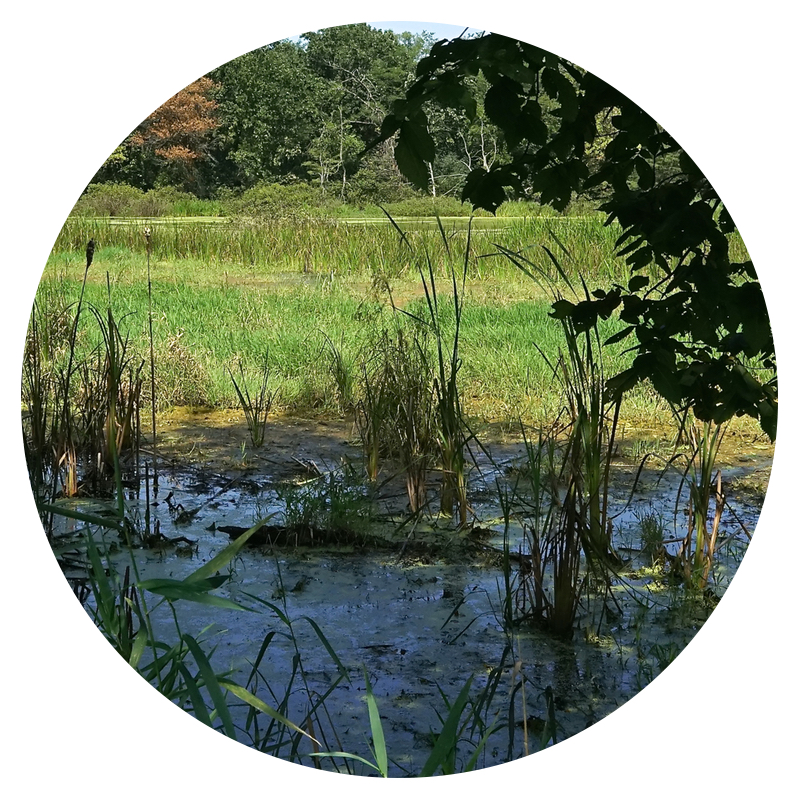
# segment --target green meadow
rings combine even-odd
[[[143,228],[151,227],[150,278],[158,406],[236,407],[239,401],[228,370],[242,370],[255,381],[267,354],[277,408],[295,414],[340,415],[358,398],[358,377],[380,330],[413,324],[413,317],[424,317],[425,302],[419,269],[431,259],[445,325],[453,319],[453,292],[448,270],[467,259],[461,338],[459,381],[466,411],[482,421],[551,420],[559,400],[551,372],[561,346],[561,326],[549,316],[553,291],[573,296],[555,266],[556,262],[579,293],[581,279],[593,287],[624,280],[625,267],[614,258],[616,230],[595,217],[485,218],[474,221],[468,238],[468,220],[458,219],[391,222],[380,218],[358,223],[284,220],[270,224],[176,221],[161,222],[69,219],[60,233],[43,275],[36,302],[45,315],[61,314],[78,298],[84,271],[86,242],[92,237],[98,246],[88,277],[84,301],[98,309],[111,307],[136,359],[148,357],[148,258]],[[648,387],[641,387],[630,395],[626,410],[631,417],[647,417],[664,409]],[[622,345],[603,348],[605,368],[611,375],[629,363]],[[98,345],[100,334],[87,317],[77,343],[88,350]],[[346,369],[355,395],[343,398],[334,367]],[[500,249],[521,254],[538,280],[522,272]],[[613,318],[600,328],[603,339],[619,329]]]

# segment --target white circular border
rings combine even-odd
[[[3,426],[6,548],[2,582],[4,724],[5,781],[13,797],[37,797],[49,791],[93,797],[112,792],[118,797],[164,796],[177,791],[205,796],[293,792],[371,797],[377,787],[362,780],[325,774],[264,757],[224,739],[164,702],[110,650],[73,598],[42,536],[26,479],[19,427],[19,380],[24,334],[34,293],[52,243],[76,198],[110,151],[155,107],[201,74],[250,49],[307,30],[372,19],[402,18],[463,24],[522,38],[576,62],[635,99],[680,141],[710,179],[736,219],[763,282],[777,345],[783,403],[774,473],[753,544],[721,605],[697,637],[663,676],[599,725],[538,756],[470,775],[414,783],[412,791],[435,796],[456,791],[466,796],[552,792],[603,797],[642,793],[652,797],[699,797],[707,792],[781,797],[788,786],[797,707],[792,578],[795,486],[784,454],[797,448],[795,359],[792,336],[797,292],[795,220],[788,187],[797,179],[793,110],[795,99],[792,32],[798,29],[790,5],[769,0],[750,7],[674,0],[667,6],[624,0],[574,0],[565,4],[512,3],[505,11],[472,1],[406,2],[402,10],[363,2],[306,5],[300,10],[277,10],[265,2],[185,3],[145,0],[134,5],[81,0],[66,4],[44,3],[6,10],[4,161],[2,260],[5,268]],[[380,788],[396,797],[410,787],[392,780]]]

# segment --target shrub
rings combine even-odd
[[[412,199],[416,196],[413,188],[400,176],[393,164],[390,170],[380,161],[375,160],[363,166],[349,181],[346,190],[346,202],[362,209],[367,206],[381,204],[394,203]]]
[[[384,208],[394,217],[426,217],[433,216],[438,213],[442,217],[454,216],[459,217],[469,217],[472,213],[472,206],[468,203],[463,203],[454,197],[446,196],[438,196],[434,198],[426,195],[419,195],[402,201],[388,204]]]
[[[287,185],[272,183],[261,183],[245,191],[238,200],[232,201],[232,208],[238,215],[276,219],[280,218],[324,216],[327,210],[331,210],[335,202],[325,199],[317,188],[305,183],[296,183]]]
[[[81,216],[92,216],[109,217],[134,215],[134,207],[143,200],[144,194],[141,190],[126,184],[108,183],[106,184],[90,184],[76,204],[72,213]]]
[[[145,192],[135,187],[120,183],[90,184],[76,204],[72,213],[81,216],[112,217],[141,217],[223,215],[223,203],[218,201],[202,200],[191,194],[170,186],[159,187]]]

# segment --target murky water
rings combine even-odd
[[[648,514],[660,514],[670,539],[686,535],[685,501],[675,502],[681,477],[645,469],[632,496],[634,468],[619,467],[613,480],[614,542],[629,561],[615,585],[616,604],[588,601],[581,610],[576,635],[568,643],[528,626],[510,632],[503,623],[503,570],[486,557],[419,555],[414,548],[354,551],[350,548],[245,548],[230,567],[230,580],[217,592],[257,611],[234,611],[178,601],[180,629],[215,647],[212,663],[217,670],[230,670],[237,682],[247,682],[266,636],[275,630],[259,666],[256,688],[265,701],[277,706],[292,678],[294,658],[300,653],[304,681],[295,676],[286,716],[303,726],[309,711],[309,700],[325,693],[337,678],[337,665],[309,619],[315,622],[349,673],[327,697],[324,721],[315,732],[327,748],[371,757],[363,669],[369,676],[381,714],[394,775],[419,772],[431,749],[431,731],[440,731],[447,700],[452,702],[471,675],[474,695],[492,680],[495,690],[485,720],[504,720],[504,727],[490,738],[478,766],[488,766],[525,754],[525,736],[532,752],[548,718],[547,695],[552,692],[558,742],[578,732],[615,710],[669,664],[698,630],[705,616],[696,606],[680,602],[681,589],[661,586],[641,550],[641,519]],[[184,578],[231,542],[219,528],[245,528],[269,514],[282,515],[284,507],[268,476],[256,474],[233,477],[190,471],[161,474],[158,495],[131,501],[142,519],[148,501],[152,520],[167,538],[183,537],[194,542],[134,551],[141,578]],[[720,597],[736,571],[758,517],[758,507],[733,500],[723,516],[713,588]],[[470,489],[477,523],[493,532],[484,540],[485,548],[502,549],[504,528],[494,486],[499,473],[484,465],[473,472]],[[168,640],[177,638],[171,613],[164,606],[156,616],[158,634]],[[272,610],[253,598],[275,605],[292,621],[291,633]],[[518,547],[523,530],[512,524],[508,529],[511,551]],[[121,568],[130,556],[123,551],[114,557]],[[752,467],[726,471],[728,480]],[[520,687],[520,668],[526,679],[524,699]],[[444,527],[441,537],[460,535]],[[246,728],[244,709],[236,722]],[[514,722],[506,723],[513,708]]]

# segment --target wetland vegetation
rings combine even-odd
[[[612,204],[632,199],[613,175],[603,211],[570,212],[560,193],[532,182],[545,213],[521,202],[506,216],[347,219],[342,207],[309,209],[295,197],[296,213],[250,214],[259,196],[272,211],[287,192],[264,189],[211,209],[171,195],[193,212],[235,211],[223,220],[99,217],[85,213],[103,192],[92,189],[63,227],[44,271],[28,329],[23,367],[22,420],[28,473],[48,540],[77,596],[115,650],[161,693],[202,722],[251,747],[301,764],[355,774],[422,775],[466,771],[519,758],[567,738],[612,712],[668,666],[719,602],[751,540],[768,472],[778,397],[769,347],[755,298],[759,291],[745,247],[712,194],[662,131],[649,144],[673,166],[662,182],[700,192],[691,214],[664,206],[671,238]],[[398,136],[397,164],[413,184],[436,177],[416,164],[434,161],[413,103],[417,86],[435,98],[440,61],[420,61],[417,81],[371,135]],[[592,96],[586,76],[546,59],[539,65],[548,97],[565,109],[573,100],[554,70]],[[491,86],[482,88],[491,120],[513,145],[517,133],[497,103],[517,91],[482,62]],[[477,208],[496,210],[492,171],[481,166],[461,188]],[[748,313],[731,321],[709,298],[715,291]],[[620,144],[600,161],[607,176],[629,152]],[[639,192],[656,191],[648,166],[635,163]],[[540,52],[520,44],[522,57],[533,63]],[[714,227],[698,244],[693,225]],[[454,43],[448,65],[468,56]]]

